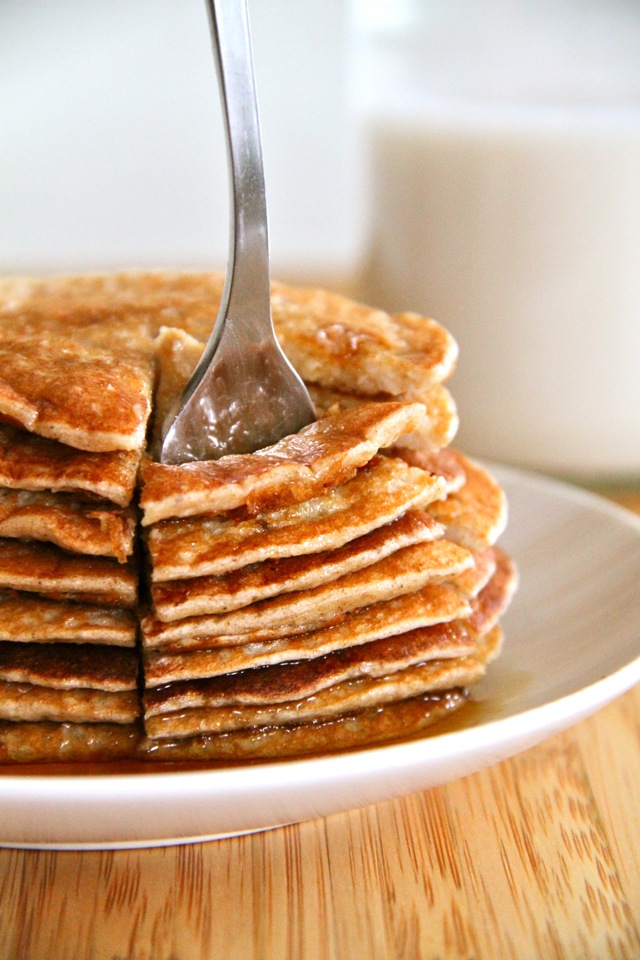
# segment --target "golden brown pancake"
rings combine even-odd
[[[152,584],[151,594],[155,615],[165,621],[226,612],[272,597],[295,591],[308,590],[367,567],[408,546],[434,540],[438,530],[423,511],[413,509],[390,523],[350,542],[341,547],[320,553],[267,561],[237,570],[219,577],[205,576]]]
[[[396,445],[389,451],[392,455],[400,457],[406,461],[409,465],[414,466],[434,475],[442,477],[445,483],[447,497],[451,493],[459,491],[464,485],[466,481],[466,474],[461,460],[454,450],[446,448],[437,451],[429,450],[416,450]]]
[[[484,550],[473,554],[474,565],[467,570],[451,579],[450,583],[464,596],[469,598],[476,597],[495,574],[497,566],[497,560],[495,548],[489,547]]]
[[[402,434],[415,429],[425,415],[422,404],[371,403],[316,421],[299,432],[253,454],[226,456],[214,461],[196,462],[173,466],[145,461],[142,471],[143,486],[140,499],[144,526],[164,519],[205,514],[217,514],[245,506],[250,513],[306,500],[319,495],[328,487],[346,482],[381,449],[392,445]]]
[[[60,643],[48,644],[0,642],[0,680],[7,682],[28,683],[59,689],[87,688],[106,691],[134,691],[137,685],[138,659],[135,651],[128,648]]]
[[[177,639],[192,643],[197,648],[200,638],[206,638],[208,646],[214,646],[213,637],[219,645],[283,636],[289,633],[315,629],[363,606],[417,590],[429,583],[440,582],[461,572],[473,564],[472,554],[463,548],[444,540],[438,540],[404,548],[371,566],[310,590],[296,592],[265,600],[225,614],[188,618],[165,623],[150,615],[142,618],[143,643],[148,648],[162,646]]]
[[[152,422],[153,443],[157,443],[160,437],[163,423],[175,402],[179,399],[204,351],[205,343],[191,336],[183,330],[173,327],[161,327],[154,341],[154,348],[157,365],[157,380],[154,395],[154,406]]]
[[[77,275],[53,275],[37,277],[10,277],[2,280],[3,300],[19,303],[28,297],[31,311],[49,311],[53,302],[60,311],[69,313],[88,312],[96,319],[102,315],[110,316],[115,312],[145,321],[154,337],[162,325],[178,326],[205,342],[215,321],[224,285],[224,274],[169,271],[123,271],[114,273],[100,273]]]
[[[286,759],[371,746],[399,738],[406,739],[416,735],[464,705],[468,696],[466,690],[454,689],[438,693],[431,693],[324,721],[277,726],[270,726],[215,735],[208,735],[172,740],[144,738],[139,747],[141,755],[153,761],[233,761]],[[2,748],[2,733],[0,727],[0,751]]]
[[[438,659],[450,659],[474,655],[477,643],[458,622],[435,625],[345,648],[308,660],[245,670],[230,675],[165,684],[159,688],[146,691],[144,697],[146,717],[203,706],[213,707],[275,704],[309,697],[335,684],[360,677],[382,677],[413,665]]]
[[[145,682],[148,688],[175,680],[216,676],[291,661],[300,661],[323,656],[346,647],[362,644],[427,627],[459,621],[476,642],[497,625],[498,620],[509,606],[517,585],[517,571],[511,557],[493,547],[489,552],[493,561],[483,569],[483,581],[489,569],[493,574],[470,601],[457,588],[441,584],[429,584],[420,590],[356,610],[328,626],[275,640],[258,641],[252,640],[235,646],[215,647],[218,638],[211,638],[212,648],[190,649],[193,640],[177,641],[162,649],[145,650]],[[452,579],[457,586],[460,577]]]
[[[208,575],[219,575],[262,561],[322,552],[340,547],[398,518],[409,509],[443,495],[443,483],[420,469],[410,468],[399,459],[376,456],[347,483],[334,487],[304,502],[262,512],[257,517],[243,518],[236,516],[186,518],[161,522],[149,529],[148,547],[152,565],[152,578],[159,581]],[[430,517],[434,538],[445,530]]]
[[[77,450],[60,443],[0,423],[0,486],[16,489],[38,491],[64,491],[95,499],[104,499],[125,508],[130,503],[133,497],[140,457],[139,451],[122,451],[95,453]]]
[[[426,383],[440,383],[451,375],[457,358],[457,346],[450,334],[432,320],[412,314],[391,315],[338,294],[316,289],[272,284],[272,310],[276,332],[290,360],[306,380],[331,388],[373,396],[384,393],[400,397],[416,385],[422,390]],[[224,276],[218,273],[132,271],[113,274],[32,278],[10,278],[1,282],[0,299],[10,306],[28,303],[31,312],[48,314],[54,309],[59,314],[92,316],[96,323],[115,314],[143,320],[153,336],[164,326],[178,328],[205,343],[214,323],[224,286]]]
[[[507,502],[503,489],[491,474],[477,463],[456,451],[456,456],[465,472],[466,482],[459,490],[447,496],[445,500],[434,502],[429,511],[436,520],[445,525],[449,538],[473,550],[480,551],[495,543],[506,526],[507,518]]]
[[[122,564],[111,558],[82,556],[65,552],[50,544],[4,539],[0,539],[0,589],[11,589],[35,593],[55,599],[76,599],[89,603],[103,603],[110,606],[135,607],[137,600],[137,574],[134,566]]]
[[[289,359],[306,380],[332,388],[372,395],[383,393],[399,396],[416,384],[443,382],[452,373],[457,357],[457,346],[450,334],[432,320],[409,313],[391,315],[338,294],[312,288],[273,283],[272,288],[272,310],[276,333]],[[42,299],[71,297],[75,310],[80,302],[95,311],[106,302],[145,315],[154,334],[163,326],[182,329],[202,342],[207,340],[217,313],[225,278],[218,273],[125,273],[109,277],[82,278],[72,290],[64,291],[45,281],[40,294]]]
[[[29,286],[25,280],[20,291],[11,283],[8,288],[0,281],[0,415],[11,423],[20,425],[30,432],[59,441],[79,449],[94,451],[137,450],[143,446],[150,412],[153,375],[152,341],[145,323],[134,323],[129,316],[114,310],[94,313],[79,306],[70,311],[53,298],[46,304],[32,305]]]
[[[495,573],[474,599],[471,600],[471,612],[464,622],[473,635],[477,637],[484,636],[494,627],[510,605],[518,583],[518,575],[516,567],[511,557],[500,548],[494,547],[493,551],[496,561],[496,568]]]
[[[0,722],[0,763],[76,762],[102,762],[141,759],[157,763],[192,761],[197,763],[281,759],[352,749],[415,736],[464,705],[468,696],[465,690],[455,689],[405,700],[323,722],[274,727],[176,740],[154,740],[144,737],[137,725],[62,723],[22,723]]]
[[[32,721],[43,721],[85,723],[101,722],[106,723],[130,724],[140,717],[140,704],[138,695],[136,691],[112,692],[83,688],[65,689],[52,688],[21,682],[10,682],[0,681],[0,719],[19,722]]]
[[[433,384],[421,392],[415,390],[410,397],[397,397],[393,398],[409,402],[419,401],[425,406],[426,414],[425,419],[418,429],[399,438],[397,447],[421,450],[436,451],[447,446],[454,439],[459,423],[456,405],[448,389],[441,384]],[[388,394],[369,397],[332,390],[312,384],[307,385],[318,417],[337,409],[344,410],[373,399],[384,403],[391,398]]]
[[[78,643],[103,644],[130,647],[135,647],[138,621],[132,610],[106,606],[62,601],[8,591],[0,593],[0,641],[51,643],[59,641]]]
[[[175,680],[215,676],[294,660],[299,661],[322,656],[337,650],[464,617],[470,613],[469,603],[456,590],[442,584],[429,584],[420,590],[358,609],[326,627],[264,641],[253,640],[231,646],[191,649],[192,638],[158,649],[145,650],[145,682],[148,688]]]
[[[4,489],[0,487],[0,537],[51,542],[68,551],[85,554],[115,557],[123,564],[133,553],[136,524],[136,512],[131,508],[124,510],[109,504],[89,503],[69,494]]]
[[[272,284],[272,308],[276,332],[286,354],[304,380],[329,388],[372,396],[383,393],[393,396],[409,396],[412,389],[423,390],[426,384],[441,382],[451,375],[457,359],[457,346],[451,335],[433,320],[410,313],[390,315],[380,310],[371,308],[340,295],[317,289],[288,287],[281,284]]]
[[[0,722],[0,763],[77,762],[128,760],[135,758],[139,751],[141,731],[137,724],[94,723]]]
[[[309,668],[316,679],[327,663],[345,657],[365,657],[372,662],[382,662],[383,657],[374,654],[382,651],[385,642],[400,644],[418,638],[422,644],[429,638],[432,657],[461,656],[473,653],[480,637],[493,629],[511,601],[516,585],[516,573],[512,560],[502,551],[497,551],[499,566],[491,580],[472,602],[471,609],[452,587],[431,585],[421,591],[357,611],[337,624],[320,630],[265,643],[250,642],[240,647],[183,652],[147,651],[145,659],[145,679],[148,703],[155,703],[150,687],[163,685],[164,695],[179,686],[170,681],[217,677],[218,686],[228,684],[231,690],[245,682],[243,678],[261,678],[259,682],[264,686],[264,678],[293,671],[294,676]],[[345,648],[364,645],[359,654],[355,648],[344,654]],[[310,660],[311,667],[303,665]]]
[[[477,645],[474,653],[468,656],[429,660],[384,673],[384,663],[370,662],[370,673],[356,674],[354,678],[340,680],[299,699],[248,705],[218,706],[216,699],[221,681],[197,681],[192,684],[179,684],[177,702],[183,704],[172,711],[145,716],[145,731],[151,739],[180,738],[301,723],[314,723],[425,695],[473,685],[485,674],[487,664],[497,656],[502,644],[502,632],[496,627],[483,638],[482,646]],[[156,705],[162,702],[165,687],[154,694]],[[208,697],[213,685],[213,698]],[[299,687],[294,680],[293,689]]]
[[[337,683],[306,698],[281,703],[252,706],[212,707],[205,704],[145,718],[145,731],[150,738],[171,738],[196,736],[205,733],[220,733],[236,730],[317,721],[351,713],[429,693],[437,692],[477,682],[485,672],[484,663],[474,656],[442,660],[437,660],[399,670],[382,676],[358,678]]]

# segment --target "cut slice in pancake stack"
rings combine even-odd
[[[135,493],[139,460],[145,445],[153,382],[153,349],[147,326],[116,312],[108,303],[89,308],[65,302],[45,281],[11,280],[0,285],[0,748],[13,759],[68,758],[105,758],[130,754],[138,736],[139,714],[137,628],[138,577]]]
[[[274,319],[281,342],[311,389],[321,419],[299,435],[253,455],[178,467],[144,463],[141,500],[150,568],[150,608],[143,620],[145,750],[155,759],[233,759],[293,756],[376,742],[418,731],[461,705],[501,646],[499,619],[513,592],[516,574],[509,558],[494,546],[507,518],[503,491],[484,470],[447,448],[458,424],[455,406],[443,383],[453,370],[457,346],[439,325],[413,315],[389,316],[327,293],[274,288]],[[156,430],[203,352],[194,327],[160,328],[157,343],[160,371],[156,402]]]

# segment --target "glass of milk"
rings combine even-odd
[[[469,453],[584,480],[640,482],[640,1],[623,0],[361,0],[354,5],[355,39],[354,86],[366,153],[368,218],[362,295],[389,310],[410,309],[432,315],[452,331],[460,345],[460,361],[451,388],[459,408],[461,427],[456,443]]]

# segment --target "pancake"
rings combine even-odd
[[[418,429],[399,438],[397,446],[401,448],[435,451],[447,446],[454,438],[459,425],[459,420],[455,403],[448,389],[440,384],[434,384],[422,392],[413,391],[412,396],[394,398],[410,402],[419,401],[425,406],[426,414],[424,421]],[[322,416],[335,409],[347,409],[372,399],[384,402],[390,399],[389,395],[381,395],[370,397],[348,394],[314,385],[308,384],[309,393],[318,416]]]
[[[494,628],[511,603],[518,584],[518,573],[514,562],[504,550],[496,547],[493,551],[496,561],[496,568],[495,573],[474,599],[471,600],[471,612],[464,622],[466,627],[475,637],[482,637]]]
[[[435,502],[429,507],[429,511],[436,520],[445,526],[449,538],[475,551],[480,551],[495,543],[505,528],[507,521],[507,502],[503,489],[491,474],[474,461],[456,451],[456,456],[466,475],[466,482],[459,490],[447,496],[445,500]]]
[[[146,690],[144,697],[145,716],[149,717],[202,706],[213,707],[275,704],[308,697],[338,683],[364,676],[382,677],[412,665],[432,660],[471,656],[476,652],[476,641],[457,623],[446,623],[418,629],[367,643],[351,646],[308,660],[245,670],[225,676],[165,684],[157,689]]]
[[[85,502],[70,494],[14,490],[0,488],[0,537],[4,537],[51,542],[66,550],[79,553],[114,557],[123,564],[133,553],[136,524],[136,512],[132,509],[123,510],[112,505]]]
[[[424,389],[425,384],[442,382],[452,374],[457,358],[457,345],[449,333],[432,320],[409,313],[391,315],[338,294],[316,289],[272,283],[272,311],[276,334],[290,360],[304,379],[334,389],[374,396],[383,393],[401,397],[413,388]],[[27,302],[32,313],[50,313],[53,304],[59,314],[84,314],[97,320],[115,314],[143,320],[152,336],[158,334],[163,326],[179,328],[204,343],[208,339],[220,304],[225,278],[219,273],[164,271],[130,271],[111,274],[98,274],[70,277],[10,278],[1,282],[0,299],[9,305]]]
[[[103,603],[109,606],[135,607],[137,600],[137,575],[135,566],[120,564],[112,558],[83,556],[66,552],[51,544],[0,539],[0,589],[11,589],[35,593],[55,599],[76,599],[89,603]]]
[[[174,680],[216,676],[291,661],[299,661],[324,656],[335,651],[427,627],[458,621],[475,641],[495,627],[499,619],[509,606],[517,585],[517,571],[511,557],[495,548],[490,551],[492,562],[484,567],[475,597],[469,600],[450,585],[430,584],[420,590],[353,611],[350,615],[319,629],[286,636],[281,639],[261,641],[253,640],[235,646],[215,647],[218,638],[211,638],[212,647],[207,649],[205,638],[201,649],[189,649],[194,640],[177,641],[159,650],[147,649],[144,655],[145,684],[149,687],[160,685]]]
[[[366,568],[310,590],[296,592],[265,600],[225,614],[187,618],[166,623],[151,615],[144,616],[141,623],[143,644],[148,648],[162,646],[179,638],[195,646],[203,646],[201,638],[206,638],[208,646],[213,646],[212,638],[216,637],[219,645],[283,636],[292,631],[301,632],[319,627],[361,607],[420,589],[428,583],[438,582],[456,575],[473,564],[473,557],[467,550],[447,541],[438,540],[407,547]]]
[[[204,735],[182,739],[158,739],[144,738],[140,745],[140,754],[153,761],[222,761],[275,760],[329,753],[370,746],[400,738],[404,740],[415,736],[464,705],[468,695],[464,689],[454,689],[438,693],[431,693],[324,721],[280,726],[270,726],[216,735]],[[2,749],[2,731],[0,727],[0,752]]]
[[[175,680],[215,676],[288,661],[298,661],[322,656],[337,650],[437,624],[446,623],[469,614],[471,610],[469,603],[450,587],[438,584],[429,584],[420,590],[361,608],[326,627],[286,636],[281,639],[261,641],[255,640],[231,646],[196,649],[190,649],[191,639],[186,639],[182,648],[179,641],[167,648],[146,650],[144,656],[145,683],[148,688]]]
[[[19,722],[42,721],[85,723],[101,722],[121,724],[132,724],[140,717],[140,704],[138,695],[136,691],[106,692],[100,690],[76,688],[70,689],[49,688],[22,682],[10,682],[0,681],[0,719]]]
[[[226,277],[220,273],[128,270],[111,273],[90,273],[78,275],[48,275],[37,277],[10,277],[2,280],[3,299],[10,302],[19,302],[28,297],[31,312],[49,311],[53,302],[58,310],[69,313],[88,312],[96,319],[101,315],[111,316],[115,310],[136,320],[143,319],[153,337],[163,325],[178,326],[204,342],[208,339],[216,317]]]
[[[94,723],[0,722],[0,763],[73,762],[102,762],[134,759],[139,751],[141,732],[139,724]]]
[[[7,682],[26,683],[57,689],[87,688],[105,691],[135,691],[137,687],[138,659],[135,651],[127,648],[58,643],[47,644],[0,642],[0,680]]]
[[[125,508],[133,498],[140,458],[139,452],[123,451],[96,453],[77,450],[55,441],[40,437],[4,424],[0,424],[0,485],[14,489],[37,491],[68,492],[95,499],[104,499]]]
[[[273,704],[225,707],[203,705],[145,718],[145,729],[148,736],[155,739],[189,737],[207,733],[222,733],[234,730],[249,729],[295,723],[315,722],[430,693],[437,692],[477,682],[485,672],[484,664],[479,658],[471,656],[442,660],[436,660],[398,670],[382,676],[368,677],[364,676],[336,683],[306,698]]]
[[[93,451],[138,450],[144,445],[153,383],[152,341],[144,326],[114,312],[99,315],[96,322],[90,311],[61,309],[53,300],[46,308],[32,309],[27,288],[22,297],[8,297],[0,284],[0,416],[32,432],[80,449]]]
[[[291,503],[299,503],[319,495],[327,488],[347,481],[381,449],[392,445],[403,434],[416,428],[424,417],[424,408],[421,404],[371,403],[321,419],[273,445],[251,454],[226,456],[214,461],[196,462],[179,465],[166,465],[145,461],[142,470],[143,485],[140,498],[144,526],[164,519],[205,514],[218,514],[244,506],[251,513]]]
[[[51,643],[61,641],[77,643],[100,644],[133,647],[136,642],[138,623],[133,611],[114,607],[51,600],[33,595],[8,592],[0,592],[0,641]]]
[[[447,495],[459,491],[466,482],[466,474],[460,457],[453,450],[446,448],[437,451],[421,449],[423,450],[416,450],[396,445],[389,451],[392,455],[400,457],[407,463],[434,475],[439,476],[444,480]]]
[[[340,547],[398,518],[409,509],[443,495],[443,484],[441,480],[415,468],[410,468],[400,459],[376,456],[350,480],[301,503],[261,512],[257,517],[245,518],[235,516],[187,518],[162,522],[150,528],[147,542],[152,565],[152,579],[158,581],[208,575],[219,575],[257,562],[326,551]],[[435,536],[443,532],[443,528],[430,518]]]
[[[497,557],[495,548],[489,546],[483,552],[473,553],[474,565],[460,574],[452,578],[450,582],[463,596],[470,598],[476,597],[487,584],[497,571]]]
[[[418,509],[406,513],[390,523],[337,548],[324,552],[267,561],[237,570],[219,577],[205,576],[153,584],[151,594],[155,616],[165,621],[225,612],[247,606],[258,601],[296,591],[311,589],[367,567],[408,546],[434,540],[439,531],[428,516]]]
[[[448,715],[461,708],[467,701],[467,691],[455,689],[410,699],[327,721],[276,727],[176,740],[153,740],[142,735],[138,725],[62,723],[20,723],[0,722],[0,763],[77,762],[103,762],[141,759],[157,763],[195,761],[198,765],[203,762],[283,759],[358,748],[417,735]]]
[[[173,405],[181,395],[202,356],[206,344],[180,329],[162,326],[153,342],[157,365],[157,381],[154,396],[154,406],[152,422],[153,443],[157,443],[160,438],[162,426]]]
[[[318,289],[289,287],[278,283],[272,285],[272,311],[277,336],[288,358],[305,381],[345,392],[374,396],[382,393],[394,396],[410,396],[412,390],[423,390],[425,385],[442,382],[450,376],[455,366],[458,350],[453,337],[433,320],[410,313],[390,314],[358,303],[344,296]]]

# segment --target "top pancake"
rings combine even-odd
[[[306,381],[330,388],[371,396],[383,393],[395,397],[411,395],[429,384],[441,382],[452,374],[457,357],[457,345],[451,335],[433,320],[413,313],[390,314],[355,302],[347,297],[322,290],[274,284],[272,288],[272,306],[275,329],[285,352],[294,366]]]
[[[0,416],[32,433],[60,441],[75,448],[92,451],[139,450],[144,444],[153,383],[152,342],[146,323],[132,321],[131,317],[113,308],[93,311],[78,304],[72,310],[54,298],[34,303],[29,282],[24,279],[20,285],[14,281],[0,282]]]
[[[224,276],[219,273],[201,273],[173,271],[125,271],[114,273],[83,274],[74,276],[56,275],[37,277],[10,277],[2,280],[3,298],[14,303],[28,298],[33,311],[47,311],[53,301],[61,311],[74,312],[82,310],[95,316],[111,314],[115,311],[136,318],[143,317],[154,337],[162,325],[178,326],[202,341],[207,339],[214,323],[224,286]]]
[[[272,287],[272,312],[276,332],[286,354],[304,379],[334,389],[374,396],[381,393],[400,397],[412,389],[445,380],[453,372],[458,352],[457,344],[448,332],[432,320],[412,313],[391,314],[356,302],[346,296],[317,289],[274,283]],[[53,277],[27,281],[20,279],[5,281],[3,291],[6,299],[17,300],[28,298],[34,309],[46,309],[53,300],[63,310],[87,310],[96,314],[115,310],[145,318],[154,334],[163,326],[179,327],[203,342],[207,340],[216,317],[224,285],[224,276],[218,273],[126,272],[112,275],[91,275],[73,278]]]
[[[458,347],[451,335],[433,320],[410,313],[391,314],[356,302],[347,297],[322,290],[276,283],[272,284],[272,313],[277,336],[290,360],[304,379],[328,388],[372,396],[413,397],[430,384],[442,382],[452,374],[457,359]],[[215,321],[224,285],[224,276],[218,273],[126,272],[109,275],[88,275],[77,277],[18,278],[3,280],[0,298],[12,306],[27,301],[34,313],[50,312],[52,303],[60,314],[73,312],[105,317],[115,313],[143,319],[154,336],[162,326],[178,327],[205,343]]]

